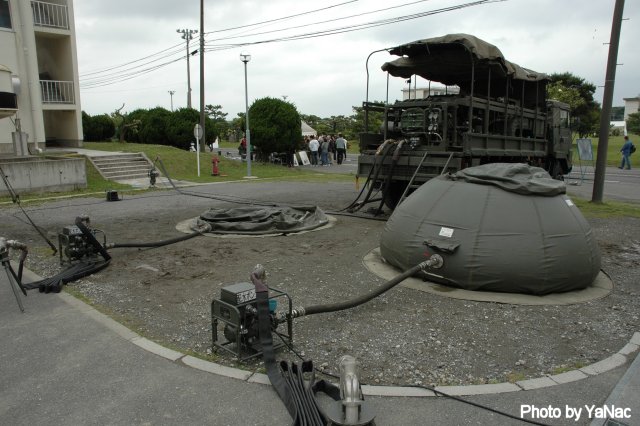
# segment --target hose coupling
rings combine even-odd
[[[265,281],[266,279],[266,271],[263,265],[261,264],[256,264],[252,272],[252,274],[256,276],[259,280]]]
[[[339,366],[340,376],[340,385],[339,387],[341,400],[334,403],[327,408],[327,415],[331,421],[331,424],[344,426],[353,425],[372,425],[375,417],[371,406],[364,401],[358,377],[358,364],[355,358],[349,355],[345,355],[340,360]]]
[[[291,314],[287,313],[282,313],[277,316],[277,323],[279,324],[287,322],[289,319],[293,319],[301,317],[306,315],[305,308],[303,307],[297,307],[299,308],[292,309]]]
[[[0,237],[0,253],[7,253],[9,249],[13,249],[23,251],[21,252],[26,253],[28,249],[27,245],[16,240],[8,240],[4,237]]]
[[[442,267],[444,263],[444,260],[441,255],[437,254],[433,254],[425,261],[424,261],[420,264],[421,268],[423,271],[429,268],[436,269],[438,269]]]

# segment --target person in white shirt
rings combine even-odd
[[[314,135],[310,141],[309,142],[309,149],[311,153],[311,165],[313,166],[317,166],[318,164],[318,156],[319,142]]]

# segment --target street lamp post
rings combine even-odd
[[[247,177],[250,178],[252,177],[251,172],[251,154],[250,131],[249,123],[248,104],[248,95],[247,72],[247,64],[251,59],[251,55],[247,53],[240,53],[240,59],[244,64],[245,86],[245,123],[246,125],[245,134],[247,145],[247,151],[246,155],[247,161]]]
[[[170,94],[171,100],[171,109],[172,113],[174,111],[173,104],[173,96],[175,93],[176,92],[172,90],[167,92]]]
[[[189,59],[190,55],[189,46],[189,42],[193,37],[193,35],[198,33],[198,30],[182,29],[177,29],[176,32],[182,34],[181,38],[186,40],[186,47],[187,57],[186,55],[187,63],[188,90],[187,97],[187,107],[192,109],[191,99],[191,95],[190,72],[190,61]]]

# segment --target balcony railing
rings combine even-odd
[[[62,29],[69,29],[69,22],[68,9],[66,5],[62,5],[40,1],[35,1],[31,0],[31,4],[33,15],[34,25]]]
[[[75,96],[74,83],[71,81],[40,80],[42,95],[42,100],[43,104],[75,104]]]

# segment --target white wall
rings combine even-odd
[[[637,112],[640,110],[640,98],[626,98],[625,101],[624,120],[626,121],[628,117],[629,114]]]

